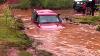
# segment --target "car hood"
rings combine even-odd
[[[64,28],[62,24],[60,23],[50,23],[48,24],[39,24],[39,28],[42,29],[47,30],[45,29],[51,30],[55,30]]]

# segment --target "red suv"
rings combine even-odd
[[[59,14],[58,14],[51,10],[46,9],[44,10],[34,10],[32,16],[32,21],[41,29],[62,29],[63,28],[62,23],[62,21],[60,17],[59,19]]]

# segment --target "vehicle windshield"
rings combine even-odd
[[[39,23],[55,23],[60,22],[60,21],[59,17],[55,16],[39,16],[38,19]]]

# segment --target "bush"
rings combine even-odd
[[[35,6],[40,6],[41,5],[41,1],[39,0],[29,0],[31,1],[31,5],[32,7]]]
[[[20,3],[20,8],[22,9],[26,9],[30,7],[30,0],[21,0]]]
[[[43,7],[44,8],[48,8],[57,9],[64,8],[68,8],[72,7],[72,1],[74,0],[31,0],[31,3],[32,7],[35,6]]]
[[[9,8],[8,8],[4,10],[4,16],[2,17],[0,17],[0,39],[3,43],[2,44],[12,47],[12,46],[16,47],[25,48],[30,47],[32,42],[24,33],[17,29],[15,28],[19,28],[18,25],[16,27],[16,23],[19,23],[17,22],[16,22],[14,18],[11,16],[11,12]]]
[[[10,18],[6,20],[5,17],[0,17],[0,39],[3,43],[4,45],[11,46],[21,47],[24,48],[25,46],[25,48],[29,46],[31,46],[31,41],[24,33],[17,29],[15,29],[19,27],[17,26],[15,26],[14,19],[13,20],[10,16]]]
[[[47,8],[59,8],[57,9],[64,8],[70,8],[72,5],[72,0],[41,0],[42,7]]]
[[[5,0],[0,0],[0,2],[1,4],[5,2]]]
[[[15,4],[11,6],[14,8],[15,7],[16,8],[20,8],[25,9],[31,7],[35,7],[42,8],[40,7],[44,8],[57,9],[67,8],[71,8],[72,6],[72,4],[73,0],[21,0],[19,4]]]
[[[21,19],[17,19],[15,25],[16,26],[18,26],[14,29],[20,30],[24,30],[24,26],[22,20]]]

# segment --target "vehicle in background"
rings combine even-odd
[[[96,10],[100,10],[100,0],[96,0],[96,6],[97,6]]]
[[[87,3],[87,0],[74,0],[73,5],[73,9],[78,12],[82,12],[82,7],[83,3]],[[95,9],[98,9],[97,6],[99,2],[99,0],[96,0]],[[91,1],[93,0],[88,0],[89,3],[93,2]]]
[[[38,10],[34,9],[32,16],[32,21],[39,27],[37,28],[44,29],[62,29],[63,28],[62,21],[62,20],[59,16],[59,14],[58,14],[53,11],[48,9]]]

